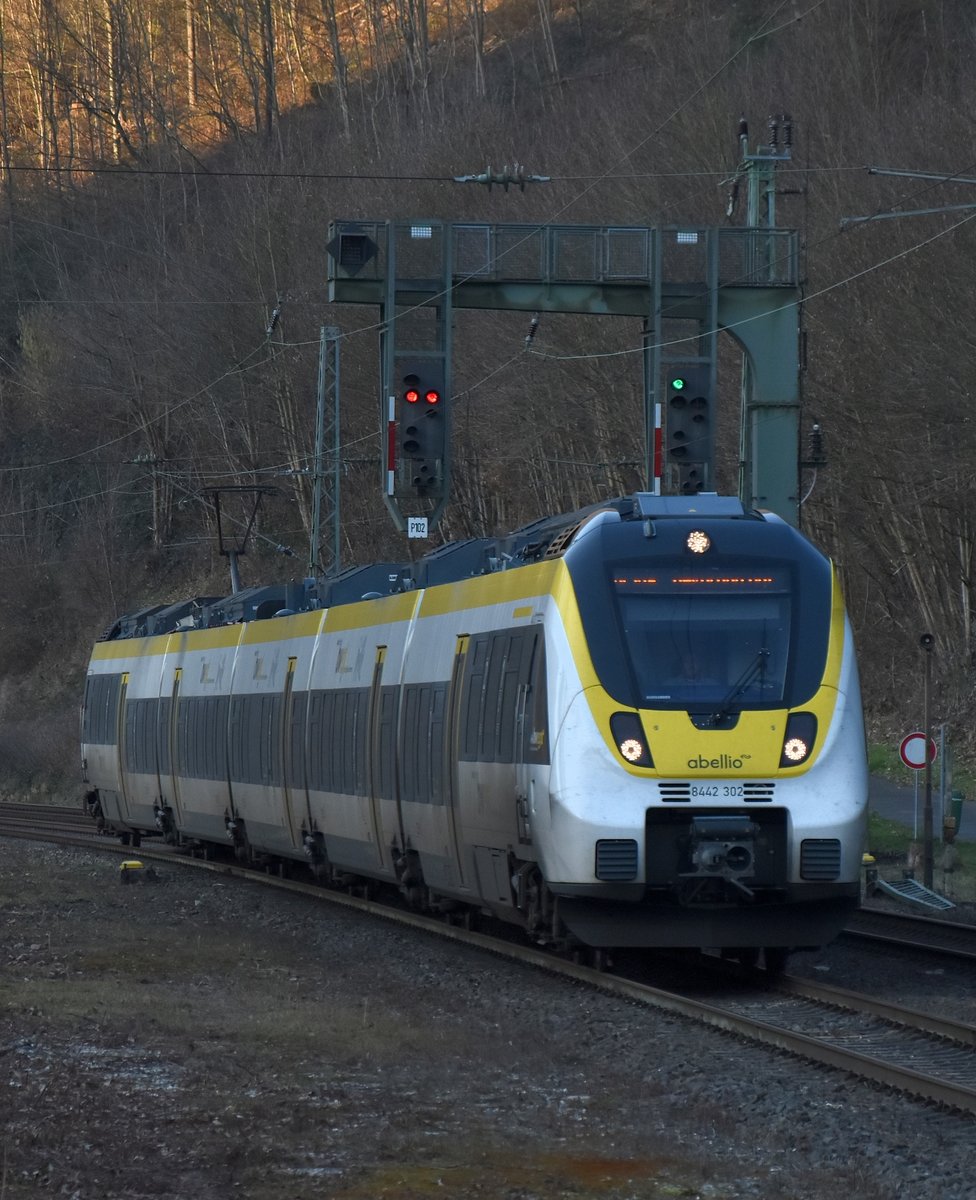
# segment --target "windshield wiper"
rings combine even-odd
[[[765,676],[770,652],[768,648],[762,647],[724,698],[719,708],[713,715],[716,722],[724,720],[731,712],[732,707],[737,698],[748,688],[758,675],[765,684]]]

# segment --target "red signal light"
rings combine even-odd
[[[425,394],[425,400],[427,404],[434,405],[440,401],[440,393],[434,389],[428,389]]]
[[[420,398],[420,394],[418,390],[414,388],[410,388],[405,392],[404,397],[407,402],[411,404],[417,404]]]

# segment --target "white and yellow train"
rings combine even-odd
[[[348,571],[334,580],[245,591],[223,600],[198,600],[121,618],[93,648],[82,716],[83,764],[91,811],[129,842],[153,834],[181,844],[231,843],[245,860],[301,860],[330,881],[386,881],[426,908],[478,910],[521,925],[539,942],[557,945],[711,947],[746,956],[765,947],[768,961],[831,940],[857,903],[867,807],[867,773],[857,667],[837,576],[829,560],[787,523],[720,496],[677,498],[641,494],[531,525],[506,539],[449,544],[409,568],[383,564]]]

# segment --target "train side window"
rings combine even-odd
[[[444,768],[444,745],[447,684],[432,684],[430,690],[430,701],[428,725],[429,735],[428,778],[428,793],[430,804],[443,805],[445,801]]]
[[[310,790],[321,790],[323,745],[322,732],[322,713],[323,693],[319,691],[309,692],[308,704],[307,731],[308,735],[306,747],[307,755],[306,765],[308,786]]]
[[[335,790],[344,794],[354,794],[356,790],[356,754],[357,710],[358,698],[355,692],[345,688],[339,695],[339,707],[334,724],[334,760],[339,768],[335,782]]]
[[[202,730],[203,736],[197,740],[197,773],[199,777],[204,778],[209,777],[208,764],[218,762],[218,738],[216,701],[213,697],[203,697],[200,702],[203,717],[202,724]]]
[[[407,686],[404,690],[404,732],[402,750],[401,796],[404,801],[416,803],[443,804],[445,795],[444,770],[444,744],[447,685],[442,682]]]
[[[145,774],[155,774],[155,757],[153,751],[153,744],[151,719],[155,705],[154,701],[149,699],[135,701],[136,710],[134,723],[135,743],[135,758],[138,771]]]
[[[301,790],[305,784],[305,763],[304,752],[309,696],[307,692],[292,692],[291,705],[291,718],[286,734],[289,741],[288,767],[286,783],[290,788]]]
[[[249,780],[265,785],[281,786],[280,707],[281,697],[275,693],[252,697],[251,706],[253,725],[250,743],[253,749],[254,761]]]
[[[314,790],[325,791],[332,790],[332,726],[335,707],[335,693],[327,691],[318,691],[311,694],[309,704],[309,787]]]
[[[117,743],[118,708],[122,678],[122,674],[89,676],[86,682],[86,694],[82,732],[83,741],[90,744],[111,745]]]
[[[177,720],[177,763],[179,774],[185,777],[192,776],[192,757],[191,732],[195,725],[193,714],[196,702],[194,698],[184,697],[179,701]]]
[[[146,701],[131,700],[126,704],[123,737],[123,762],[127,772],[139,774],[145,772],[145,757],[142,746],[144,721],[142,717]]]
[[[179,702],[178,723],[178,762],[181,775],[188,778],[200,777],[197,766],[200,755],[198,747],[202,730],[203,714],[201,706],[203,701],[198,697],[183,697]]]
[[[174,774],[181,776],[186,776],[187,733],[189,701],[184,696],[178,700],[175,725],[174,752]]]
[[[495,761],[507,763],[515,762],[516,757],[516,724],[518,717],[518,704],[521,691],[529,686],[534,645],[537,634],[535,630],[523,629],[515,632],[509,637],[502,665],[498,711],[498,735],[496,743]]]
[[[489,643],[489,634],[480,634],[472,637],[468,653],[463,693],[461,758],[470,762],[479,759],[481,732],[484,722],[485,697]]]
[[[160,774],[166,776],[170,774],[172,769],[170,753],[170,727],[172,707],[172,698],[166,695],[156,703],[154,733],[156,744],[157,765]]]
[[[490,762],[497,760],[501,729],[501,704],[504,673],[510,649],[510,636],[507,631],[491,634],[487,668],[487,676],[484,689],[484,703],[478,757],[480,761]]]
[[[548,704],[545,642],[544,637],[539,634],[533,644],[531,692],[524,725],[524,735],[522,755],[522,761],[545,764],[549,762]]]
[[[407,802],[415,802],[418,796],[419,718],[420,701],[419,688],[415,686],[408,686],[404,692],[404,732],[401,757],[401,799]]]
[[[367,791],[367,757],[370,708],[370,692],[365,689],[359,689],[356,694],[356,736],[354,744],[355,753],[354,774],[354,794],[360,796],[365,795]]]
[[[138,733],[136,725],[139,710],[137,701],[130,701],[126,706],[123,733],[123,752],[122,757],[126,770],[130,772],[138,772]]]
[[[199,762],[200,777],[218,780],[227,778],[227,715],[229,707],[229,697],[206,697],[202,700],[205,716],[205,724],[207,732],[203,761]]]
[[[341,771],[341,736],[336,735],[336,723],[341,724],[341,693],[330,691],[323,696],[322,721],[322,749],[323,761],[322,781],[323,791],[338,791]]]
[[[379,736],[377,758],[378,771],[374,785],[377,796],[385,800],[394,800],[395,742],[398,694],[396,687],[382,688],[379,715]]]
[[[520,692],[531,684],[535,647],[539,639],[538,629],[499,630],[472,638],[465,673],[462,700],[460,757],[467,761],[513,763],[518,755],[516,724]]]
[[[249,740],[247,734],[247,695],[234,695],[230,702],[230,717],[228,738],[229,762],[229,775],[232,780],[242,782],[248,779],[247,747]]]
[[[182,777],[217,780],[226,780],[228,776],[227,743],[227,717],[229,709],[229,698],[224,697],[181,697],[178,704],[176,766]]]
[[[349,795],[364,795],[366,790],[366,731],[368,719],[369,689],[337,689],[309,693],[307,701],[308,721],[308,785],[310,789]],[[280,748],[272,746],[271,783],[281,779]],[[270,723],[276,729],[280,720],[280,697],[275,696]],[[302,742],[292,742],[293,757],[301,754]]]

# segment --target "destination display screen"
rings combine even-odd
[[[677,592],[687,589],[693,589],[703,592],[726,590],[733,592],[753,591],[762,592],[788,589],[788,580],[775,574],[757,572],[753,574],[689,573],[661,572],[653,574],[614,574],[612,581],[617,590],[630,592],[653,591],[658,593]]]

